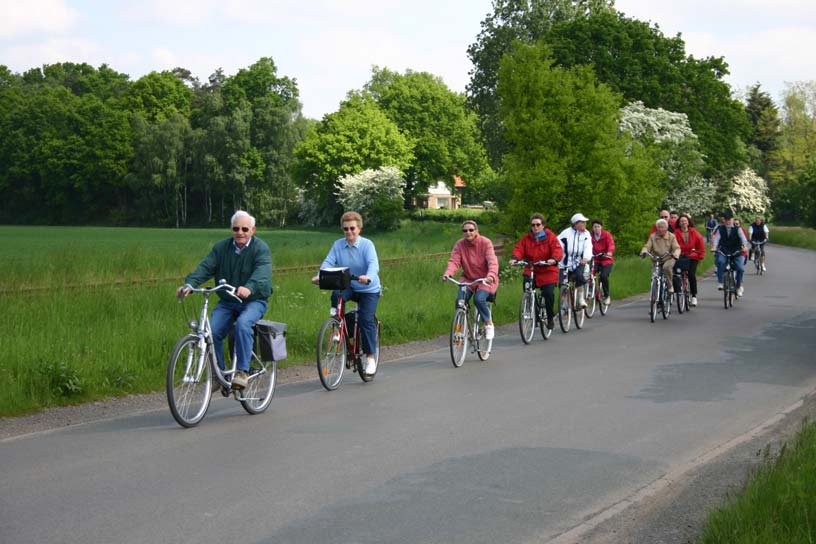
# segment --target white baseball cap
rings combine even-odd
[[[580,213],[577,213],[572,216],[571,220],[571,224],[573,225],[578,222],[580,221],[584,221],[584,222],[588,221],[588,218],[584,216],[584,215]]]

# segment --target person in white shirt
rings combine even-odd
[[[569,280],[574,280],[576,289],[576,304],[578,308],[585,308],[587,304],[584,297],[584,287],[589,276],[588,265],[593,255],[593,249],[591,235],[586,229],[587,217],[580,213],[575,213],[571,219],[571,226],[563,230],[558,237],[564,251],[564,266]]]

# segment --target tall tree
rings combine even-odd
[[[752,131],[747,141],[753,169],[761,176],[767,180],[771,171],[775,166],[773,162],[773,155],[778,146],[781,133],[781,123],[776,106],[768,93],[760,90],[760,84],[758,83],[749,89],[746,104],[746,111],[751,122]]]
[[[644,148],[618,129],[620,97],[603,84],[597,82],[590,67],[559,68],[555,66],[549,48],[542,42],[531,46],[517,42],[516,49],[501,62],[498,90],[509,149],[504,163],[512,189],[507,216],[515,228],[521,230],[531,210],[541,211],[555,228],[567,224],[570,216],[579,211],[587,215],[602,218],[620,241],[621,247],[630,249],[642,239],[642,228],[652,217],[663,196],[653,180],[661,176],[659,168]]]
[[[325,116],[315,129],[310,131],[296,149],[295,179],[304,191],[305,198],[314,203],[318,214],[317,221],[324,223],[332,222],[340,215],[336,197],[339,179],[343,176],[386,166],[394,166],[403,171],[412,164],[414,157],[411,143],[400,131],[396,124],[383,113],[371,96],[365,93],[353,94],[342,103],[338,111]]]
[[[500,61],[515,40],[531,44],[544,35],[554,23],[586,16],[586,14],[613,9],[614,0],[493,0],[493,13],[488,14],[483,21],[475,42],[468,47],[468,56],[473,65],[470,82],[467,87],[468,100],[471,107],[477,114],[482,135],[485,141],[490,162],[493,168],[499,168],[506,145],[503,136],[503,129],[499,116],[499,104],[496,91]]]
[[[406,203],[410,206],[417,195],[427,190],[429,185],[441,180],[451,183],[455,174],[467,180],[476,180],[488,167],[484,150],[480,142],[474,114],[466,109],[464,97],[450,90],[440,78],[429,73],[408,71],[402,74],[374,66],[371,81],[365,86],[382,110],[414,144],[414,161],[406,173],[407,185],[405,193]]]

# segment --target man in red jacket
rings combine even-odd
[[[609,284],[609,276],[611,272],[614,261],[613,257],[615,250],[615,244],[611,233],[603,229],[603,225],[601,219],[592,219],[592,238],[595,274],[600,273],[600,278],[602,289],[603,303],[606,307],[610,304],[611,300]]]
[[[556,265],[563,257],[563,250],[555,234],[546,227],[544,217],[539,213],[534,213],[530,219],[530,229],[515,246],[512,252],[510,263],[513,264],[520,260],[530,262],[545,261],[552,266],[541,266],[536,270],[535,277],[536,287],[540,288],[541,296],[544,297],[548,329],[554,329],[554,293],[558,280],[559,273]],[[524,269],[524,281],[529,283],[531,272],[529,266]]]

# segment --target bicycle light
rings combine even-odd
[[[198,327],[198,322],[195,320],[190,320],[188,324],[191,330],[193,331],[197,331]]]

